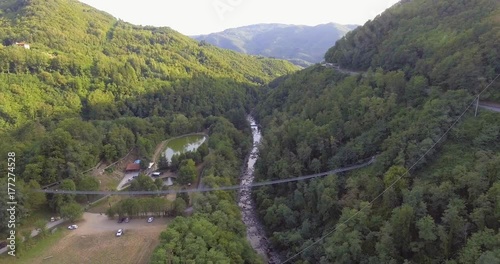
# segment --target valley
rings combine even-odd
[[[135,25],[76,0],[0,0],[0,151],[5,158],[0,167],[0,245],[12,253],[0,255],[0,263],[364,263],[500,263],[500,231],[500,48],[495,42],[500,36],[500,3],[495,0],[424,0],[400,1],[358,26],[329,23],[314,27],[262,22],[203,36],[188,37],[167,26]],[[217,28],[246,17],[243,6],[253,6],[253,2],[229,5],[226,20],[221,19]],[[181,14],[180,3],[169,3],[173,8],[161,15],[166,19]],[[287,5],[303,4],[302,9],[322,5],[297,1]],[[285,8],[272,17],[293,14]],[[50,224],[60,218],[63,223],[54,230]],[[215,22],[204,19],[200,29]],[[359,4],[357,15],[368,7]],[[192,9],[188,16],[203,16]],[[16,226],[8,223],[15,216]],[[10,213],[15,200],[15,213]],[[76,223],[78,228],[65,228]]]

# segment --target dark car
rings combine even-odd
[[[118,223],[121,223],[125,221],[125,217],[120,218],[118,219]]]

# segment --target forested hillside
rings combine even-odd
[[[255,193],[260,215],[275,246],[287,258],[299,253],[291,263],[495,263],[500,261],[499,207],[500,203],[500,114],[481,110],[476,118],[472,106],[451,131],[447,130],[473,101],[475,96],[500,72],[500,55],[496,53],[495,39],[498,34],[498,1],[437,1],[415,0],[398,4],[375,19],[344,37],[326,55],[326,59],[348,69],[363,70],[363,74],[348,76],[326,67],[316,66],[274,81],[258,107],[258,117],[264,130],[264,138],[256,168],[259,181],[293,177],[310,174],[361,162],[376,155],[376,161],[372,166],[356,171],[303,182],[261,187]],[[482,94],[482,98],[498,99],[500,83],[495,82]],[[410,47],[422,49],[421,55],[413,57]]]
[[[194,36],[195,39],[215,45],[219,47],[229,49],[243,53],[285,59],[290,61],[297,65],[305,67],[323,60],[324,53],[339,39],[357,26],[353,25],[342,25],[334,23],[328,23],[315,26],[292,25],[278,24],[258,24],[224,30],[225,31],[204,35]]]
[[[238,139],[239,145],[232,145],[219,137],[227,133],[243,133],[245,114],[254,104],[261,85],[277,77],[295,71],[297,67],[285,61],[249,56],[199,43],[168,28],[145,27],[129,24],[74,0],[8,0],[0,2],[0,147],[3,157],[9,152],[15,152],[16,162],[18,212],[17,218],[22,225],[24,217],[44,204],[44,197],[36,196],[29,190],[64,179],[63,190],[95,190],[99,185],[95,179],[82,173],[102,161],[111,163],[122,157],[135,148],[145,165],[150,158],[157,144],[170,137],[187,133],[206,131],[215,136],[214,154],[222,147],[230,173],[248,150],[244,144],[245,140]],[[74,199],[61,199],[62,195],[47,195],[47,202],[57,214],[66,203],[73,203]],[[1,162],[2,188],[6,190],[7,163]],[[6,214],[1,214],[2,220],[0,227],[2,233],[6,231]],[[227,231],[233,236],[241,238],[238,228]],[[242,248],[249,248],[244,239],[239,239]],[[251,259],[253,252],[245,256]]]
[[[292,65],[280,61],[246,56],[210,46],[204,46],[168,28],[138,27],[115,19],[110,16],[75,1],[50,0],[46,1],[11,1],[2,1],[0,27],[0,37],[3,45],[0,49],[0,68],[4,95],[2,99],[2,128],[38,118],[71,113],[81,113],[83,117],[91,119],[107,119],[126,114],[144,117],[155,111],[180,111],[192,116],[196,113],[189,108],[199,104],[204,114],[226,112],[222,108],[246,102],[243,86],[249,88],[295,69]],[[160,108],[150,102],[162,94],[171,101],[161,103],[168,105]],[[30,50],[11,45],[16,42],[25,42],[32,46]],[[15,95],[23,95],[30,90],[30,97]],[[210,94],[218,95],[212,99],[208,98]],[[182,91],[178,96],[167,96]],[[222,101],[211,105],[211,100]],[[145,100],[136,100],[139,95]]]
[[[40,174],[51,170],[36,168],[36,164],[51,164],[58,168],[57,163],[75,164],[80,170],[94,163],[101,157],[112,160],[120,156],[144,137],[145,142],[155,140],[147,134],[156,134],[157,138],[172,134],[179,134],[195,130],[199,123],[188,121],[216,115],[244,112],[252,104],[259,85],[276,77],[294,70],[294,66],[286,62],[247,56],[209,46],[204,46],[168,28],[153,28],[139,27],[123,22],[76,1],[50,0],[12,1],[1,2],[0,39],[4,45],[0,47],[0,117],[2,137],[13,139],[1,141],[3,151],[25,151],[31,153],[18,162],[20,172],[30,163],[31,173],[21,173],[29,178],[38,178]],[[73,145],[76,153],[71,162],[65,157],[54,157],[49,153],[39,156],[28,150],[41,144],[27,141],[53,140],[52,133],[59,133],[60,137],[81,142]],[[72,175],[65,164],[57,175],[40,175],[41,184]],[[17,42],[28,42],[32,49],[11,45]],[[56,164],[46,161],[47,157],[59,160]],[[91,146],[82,143],[92,139]],[[58,144],[66,145],[61,139]],[[79,129],[85,125],[89,129]],[[76,162],[81,157],[84,161]]]
[[[500,36],[500,13],[499,8],[500,2],[492,0],[456,1],[404,1],[386,10],[381,16],[350,32],[325,54],[326,61],[336,63],[345,68],[359,70],[374,69],[380,67],[387,71],[402,70],[407,76],[422,75],[428,79],[431,85],[437,85],[446,89],[466,88],[471,92],[476,92],[478,79],[484,83],[489,78],[500,71],[500,48],[497,44],[497,40]]]

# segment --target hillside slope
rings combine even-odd
[[[426,0],[428,1],[403,1],[385,11],[382,15],[349,33],[325,54],[325,59],[329,62],[338,63],[341,67],[357,70],[375,69],[380,67],[386,70],[403,70],[406,75],[423,75],[429,80],[431,85],[437,85],[449,89],[455,89],[466,86],[472,92],[476,91],[476,84],[478,80],[486,81],[500,71],[500,47],[496,44],[500,34],[500,19],[499,2],[494,0],[466,1],[457,1],[449,2]]]
[[[326,53],[326,59],[345,68],[364,71],[363,74],[349,76],[330,68],[317,65],[272,82],[258,107],[258,116],[264,130],[260,158],[256,166],[259,181],[273,180],[311,174],[358,163],[376,156],[376,162],[371,166],[355,172],[302,182],[258,188],[255,195],[261,217],[276,248],[287,257],[295,256],[290,262],[308,263],[496,263],[500,261],[499,207],[500,167],[500,114],[482,111],[474,118],[473,97],[500,73],[498,46],[498,1],[476,1],[412,0],[394,6],[372,21],[348,34]],[[481,97],[499,98],[500,84],[497,80]],[[411,47],[422,50],[413,54]]]
[[[236,28],[228,29],[221,32],[197,36],[193,36],[196,40],[203,41],[224,48],[244,53],[289,60],[294,63],[301,66],[307,66],[311,64],[320,62],[328,48],[335,44],[337,40],[356,27],[352,25],[341,25],[333,23],[329,23],[315,26],[289,25],[281,24],[259,24]]]
[[[2,128],[29,119],[67,112],[82,112],[88,118],[97,119],[116,115],[117,110],[109,109],[108,114],[102,116],[91,114],[92,110],[84,107],[92,104],[93,93],[105,93],[114,101],[121,101],[142,94],[154,92],[170,86],[186,89],[201,89],[202,83],[221,82],[221,86],[205,85],[215,93],[245,93],[245,87],[256,87],[278,76],[294,71],[295,67],[291,64],[283,61],[247,56],[234,52],[199,43],[168,28],[140,27],[119,20],[76,1],[46,0],[10,0],[1,2],[0,36],[0,75],[3,95],[1,101]],[[188,99],[196,102],[209,101],[198,97],[203,97],[208,94],[195,93],[194,98]],[[32,49],[27,50],[17,46],[11,46],[17,42],[27,42]],[[28,92],[34,95],[28,99],[14,95]],[[228,100],[232,97],[222,96],[217,99]],[[64,100],[65,96],[72,100]]]
[[[158,143],[173,137],[195,132],[209,133],[210,153],[195,160],[200,167],[201,158],[206,158],[204,173],[210,179],[203,183],[209,186],[221,183],[235,184],[243,160],[251,145],[249,126],[244,122],[246,113],[252,108],[262,85],[279,76],[293,72],[298,68],[289,62],[246,55],[208,45],[203,45],[168,28],[144,27],[132,25],[74,0],[6,0],[0,2],[0,149],[1,156],[15,158],[15,163],[0,162],[0,186],[6,191],[8,171],[16,174],[16,214],[17,228],[32,228],[25,225],[29,215],[38,210],[46,211],[49,206],[51,215],[63,215],[65,208],[77,208],[93,197],[83,195],[43,194],[32,191],[46,185],[61,182],[58,188],[64,190],[84,190],[113,189],[117,186],[100,186],[101,181],[89,173],[90,169],[101,163],[111,164],[129,153],[147,165]],[[199,195],[200,209],[194,213],[191,224],[224,231],[216,241],[209,235],[192,240],[182,225],[169,226],[169,231],[180,235],[175,251],[168,250],[168,257],[201,263],[259,263],[259,258],[244,237],[244,228],[234,196]],[[1,213],[0,233],[5,237],[8,232],[8,215]],[[178,197],[175,207],[182,213],[190,198]],[[153,191],[163,188],[163,182],[150,180],[147,189]],[[159,249],[154,259],[165,262],[165,250]],[[2,195],[1,211],[6,211],[7,195]],[[18,248],[28,249],[31,245],[18,244]],[[186,255],[186,251],[192,252],[193,247],[197,248],[196,254]],[[111,180],[110,175],[105,172],[101,176]]]

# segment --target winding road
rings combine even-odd
[[[346,69],[340,67],[339,65],[331,63],[321,63],[320,65],[327,68],[335,69],[335,70],[344,74],[351,75],[351,76],[354,75],[364,74],[364,72],[359,72],[353,71]]]

